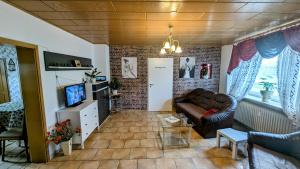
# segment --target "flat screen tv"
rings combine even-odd
[[[79,83],[81,84],[76,84],[67,86],[66,85],[64,89],[65,93],[66,103],[66,107],[72,107],[80,104],[86,99],[86,95],[85,84],[83,83]]]

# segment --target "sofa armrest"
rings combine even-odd
[[[219,128],[228,127],[232,126],[233,122],[233,118],[234,112],[230,112],[226,111],[225,112],[221,112],[210,116],[208,117],[203,117],[201,123],[202,126],[205,126],[209,128]]]
[[[220,112],[213,115],[207,117],[203,117],[207,123],[214,123],[230,119],[233,117],[233,112],[229,112],[225,111],[226,112]]]
[[[248,142],[250,146],[251,149],[251,145],[256,144],[265,148],[281,153],[300,159],[300,147],[299,149],[300,141],[300,131],[289,134],[277,134],[258,132],[249,132],[248,135]]]
[[[179,103],[184,102],[188,99],[184,96],[182,97],[178,97],[174,99],[174,103]]]

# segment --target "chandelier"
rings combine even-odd
[[[174,39],[173,36],[173,35],[172,31],[173,27],[172,25],[169,25],[169,34],[166,40],[163,44],[163,47],[161,49],[160,54],[167,54],[178,53],[182,53],[182,50],[179,44],[179,41]]]

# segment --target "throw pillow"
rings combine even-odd
[[[208,117],[218,112],[218,109],[210,108],[212,109],[210,109],[203,113],[203,117]]]

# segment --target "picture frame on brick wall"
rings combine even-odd
[[[200,71],[200,79],[211,79],[212,77],[212,64],[201,64]]]
[[[123,57],[121,58],[122,66],[122,78],[126,78],[133,79],[137,78],[137,57]]]
[[[194,78],[195,74],[195,57],[180,57],[180,63],[179,74],[179,78]]]

